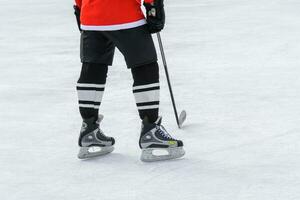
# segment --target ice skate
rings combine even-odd
[[[147,123],[147,119],[143,120],[141,134],[139,143],[141,150],[142,148],[141,160],[145,162],[149,162],[165,160],[174,159],[184,156],[185,152],[183,148],[183,143],[181,140],[177,140],[171,137],[165,129],[161,124],[161,117],[159,117],[155,123]]]
[[[103,115],[99,115],[97,121],[94,117],[83,121],[79,139],[78,144],[79,142],[80,150],[77,157],[80,159],[84,159],[88,158],[95,157],[107,154],[113,151],[114,150],[114,146],[113,146],[115,142],[114,138],[105,136],[103,132],[99,127],[99,125],[103,118]]]

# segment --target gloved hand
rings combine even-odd
[[[80,24],[80,10],[78,6],[75,5],[73,6],[74,10],[74,14],[75,14],[78,27],[78,28],[81,33],[82,30],[80,26],[81,22]]]
[[[144,2],[144,5],[146,9],[146,17],[148,28],[150,32],[151,33],[155,33],[159,32],[164,28],[165,22],[165,16],[164,5],[163,0],[154,0],[153,3],[150,3]]]

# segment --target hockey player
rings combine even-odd
[[[117,47],[124,56],[127,66],[131,71],[133,78],[133,91],[142,125],[139,145],[142,150],[141,161],[152,161],[178,158],[184,156],[183,142],[172,138],[161,124],[162,118],[158,116],[159,110],[159,69],[155,47],[150,33],[160,32],[164,27],[165,17],[163,0],[144,0],[144,5],[146,9],[146,19],[141,8],[141,0],[75,0],[75,4],[74,9],[81,35],[80,55],[82,64],[82,70],[77,85],[77,89],[79,104],[79,110],[83,120],[82,127],[80,132],[79,141],[80,150],[78,156],[81,159],[107,154],[113,151],[115,142],[114,138],[106,136],[100,128],[100,123],[103,119],[103,115],[98,115],[98,111],[101,103],[106,81],[108,66],[112,65],[115,47]],[[167,151],[168,155],[154,155],[152,151],[157,149],[163,149]],[[92,151],[93,147],[98,147],[99,151]]]

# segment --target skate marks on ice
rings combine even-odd
[[[204,156],[208,155],[231,151],[238,150],[255,146],[260,145],[274,141],[288,138],[288,136],[294,136],[300,134],[300,130],[294,129],[295,130],[291,130],[284,132],[284,133],[266,137],[258,139],[255,139],[250,142],[247,142],[235,145],[231,145],[226,147],[221,148],[210,151],[203,152],[200,154]]]
[[[299,199],[290,197],[289,194],[295,195],[296,189],[299,185],[297,178],[300,174],[296,167],[300,165],[296,155],[300,155],[297,149],[299,130],[290,130],[290,131],[247,144],[243,144],[236,146],[232,146],[213,152],[196,155],[200,152],[191,152],[192,155],[185,158],[184,162],[159,162],[159,163],[143,165],[145,170],[153,176],[144,181],[144,183],[151,183],[153,190],[160,190],[163,184],[164,190],[170,188],[176,188],[176,199],[184,198],[191,199]],[[139,189],[143,190],[145,196],[151,195],[146,186]],[[172,195],[172,193],[165,192],[164,196]],[[178,187],[178,185],[189,185],[189,187]],[[277,198],[278,196],[284,198]]]
[[[85,163],[89,165],[88,163],[92,163],[100,165],[102,164],[109,165],[117,165],[121,163],[125,165],[132,165],[130,164],[134,163],[136,164],[141,162],[138,158],[138,156],[134,156],[126,154],[127,153],[122,153],[114,151],[114,152],[101,156],[97,156],[86,159],[77,159],[79,163]]]

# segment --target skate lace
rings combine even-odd
[[[108,137],[104,134],[104,132],[99,128],[98,127],[100,135],[104,137]]]
[[[172,136],[170,135],[162,125],[158,126],[160,125],[157,125],[157,129],[158,133],[164,137],[164,138],[168,139],[172,139],[173,140]]]
[[[101,123],[100,117],[99,117],[96,122],[98,125],[99,135],[103,137],[107,138],[107,137],[104,133],[100,128],[100,121]]]

